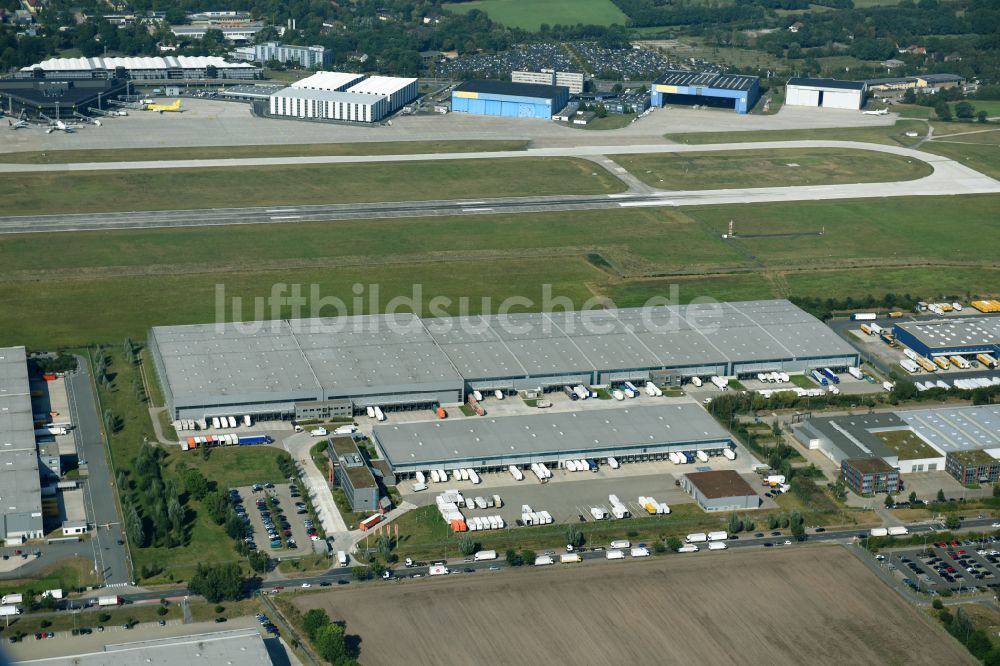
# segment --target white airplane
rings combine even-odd
[[[30,127],[29,123],[25,120],[22,119],[15,121],[8,119],[8,125],[9,129],[13,130],[22,129]]]
[[[873,115],[880,116],[889,114],[887,108],[877,110],[870,110],[862,111],[863,115]]]
[[[72,133],[75,131],[76,125],[68,125],[60,120],[56,120],[46,129],[46,133],[51,133],[54,131],[62,131],[68,133]]]

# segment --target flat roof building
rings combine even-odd
[[[287,87],[269,96],[269,110],[270,116],[366,123],[376,122],[387,114],[389,107],[388,98],[384,96],[364,95],[355,93],[291,87]]]
[[[469,80],[455,87],[452,92],[452,111],[480,115],[520,118],[529,118],[551,120],[555,114],[564,108],[569,100],[569,88],[562,86],[487,80]]]
[[[1000,455],[1000,404],[975,406],[951,407],[901,411],[897,413],[914,432],[934,448],[945,454],[961,451],[984,450],[996,455]]]
[[[713,72],[697,72],[678,70],[669,70],[660,75],[651,85],[651,106],[661,107],[668,104],[702,105],[725,108],[733,108],[737,113],[744,114],[751,110],[759,97],[759,77]]]
[[[926,357],[969,354],[972,358],[979,353],[994,355],[1000,354],[1000,316],[984,315],[971,316],[943,319],[912,321],[894,324],[893,331],[897,340],[917,353]]]
[[[571,412],[544,412],[536,414],[378,425],[373,428],[373,439],[396,475],[406,475],[430,469],[450,470],[469,467],[485,471],[504,469],[511,465],[524,467],[534,463],[557,464],[562,461],[613,456],[623,461],[666,458],[670,452],[718,451],[732,446],[732,436],[698,405],[691,403],[667,405],[595,409]]]
[[[982,450],[966,450],[949,452],[947,456],[946,469],[954,478],[964,485],[970,486],[977,484],[995,484],[1000,478],[1000,460]]]
[[[376,479],[352,437],[332,437],[328,447],[328,454],[334,465],[334,475],[337,483],[344,491],[352,510],[358,512],[378,510],[379,498],[379,489]]]
[[[404,314],[161,327],[151,330],[150,346],[173,419],[249,414],[261,417],[292,417],[297,402],[352,400],[356,413],[375,405],[388,409],[462,403],[471,390],[514,392],[523,389],[560,389],[566,385],[640,381],[669,376],[752,376],[759,372],[802,372],[815,367],[843,368],[858,365],[858,352],[822,323],[789,302],[780,300],[665,307],[433,318]]]
[[[681,486],[694,497],[704,511],[729,511],[755,509],[760,507],[760,497],[752,487],[734,470],[718,470],[685,474],[681,479]]]
[[[383,96],[389,99],[389,110],[387,114],[394,113],[418,97],[418,80],[414,78],[406,78],[382,76],[370,76],[347,88],[348,92],[379,97]]]
[[[0,535],[8,544],[44,537],[44,529],[41,499],[41,484],[28,377],[26,352],[24,347],[0,348],[0,529]]]
[[[582,93],[584,86],[584,74],[579,72],[564,72],[545,69],[537,72],[533,71],[512,71],[510,80],[515,83],[527,83],[554,86],[563,86],[568,88],[571,95]]]
[[[229,666],[236,663],[242,666],[269,666],[273,663],[259,631],[252,628],[106,645],[101,652],[90,653],[17,662],[34,666],[134,666],[139,663],[148,666],[175,666],[179,664],[198,664],[206,666]]]
[[[290,45],[272,41],[253,45],[254,58],[257,62],[264,63],[271,61],[277,61],[283,63],[294,63],[304,68],[318,67],[332,63],[332,50],[321,45],[307,46]]]
[[[900,481],[899,470],[881,458],[875,457],[845,459],[841,463],[841,477],[847,487],[860,496],[871,496],[881,493],[897,494],[901,486]]]

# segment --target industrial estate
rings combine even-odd
[[[0,147],[0,304],[0,662],[49,663],[444,664],[537,662],[675,662],[1000,663],[1000,274],[991,245],[1000,219],[1000,80],[990,57],[1000,16],[984,4],[829,7],[743,3],[712,8],[581,2],[579,20],[516,0],[386,7],[284,8],[65,6],[58,0],[27,0],[0,13],[0,113],[7,121]]]

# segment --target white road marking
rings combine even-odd
[[[304,216],[299,215],[277,216],[272,215],[270,218],[272,220],[298,219],[302,218]]]
[[[479,212],[492,211],[495,209],[491,208],[463,208],[462,211],[467,213],[470,212]]]

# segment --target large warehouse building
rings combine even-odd
[[[551,119],[554,115],[565,107],[569,99],[569,88],[563,86],[484,80],[471,80],[458,85],[452,92],[452,112],[518,118]]]
[[[858,352],[818,320],[786,300],[683,306],[422,319],[410,314],[162,327],[152,329],[149,343],[173,418],[199,419],[214,416],[250,414],[263,418],[293,418],[298,404],[347,401],[355,414],[370,406],[399,409],[461,403],[471,390],[512,392],[523,389],[557,389],[569,384],[603,384],[627,380],[675,383],[692,376],[750,376],[767,371],[803,372],[816,367],[844,368],[859,365]]]
[[[474,419],[405,423],[397,425],[378,425],[373,430],[373,437],[397,477],[431,469],[450,470],[469,467],[482,471],[501,471],[512,465],[524,467],[533,463],[556,464],[562,461],[613,456],[622,462],[664,459],[672,452],[720,451],[733,445],[732,438],[705,410],[693,403],[672,405],[645,406],[623,409],[595,409],[571,412],[545,412],[537,414]]]
[[[261,77],[261,68],[246,62],[229,62],[218,56],[168,56],[164,57],[128,57],[52,58],[21,69],[17,74],[17,78],[75,78],[80,79],[103,78],[114,78],[120,69],[132,80],[173,80],[214,78],[221,79],[257,79]]]
[[[0,529],[0,535],[7,545],[18,544],[27,539],[38,539],[44,536],[40,477],[25,351],[24,347],[0,348]]]
[[[973,358],[980,353],[995,355],[1000,354],[1000,316],[970,316],[956,318],[913,321],[896,324],[894,328],[894,335],[899,342],[922,356],[929,357],[944,355],[968,355]]]
[[[397,111],[417,96],[417,79],[377,76],[366,78],[362,75],[350,73],[323,71],[314,74],[270,95],[268,111],[272,116],[368,123],[377,122]]]
[[[805,106],[841,109],[860,110],[865,103],[866,85],[864,81],[844,81],[832,79],[793,78],[787,81],[785,105],[794,106]]]
[[[711,72],[696,72],[672,70],[665,72],[651,84],[651,106],[661,107],[667,104],[700,105],[724,108],[733,108],[737,113],[746,114],[756,103],[760,94],[759,77]]]

